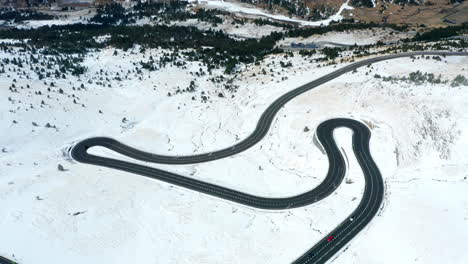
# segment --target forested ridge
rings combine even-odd
[[[269,54],[282,52],[276,45],[279,40],[289,37],[308,37],[312,35],[353,30],[359,30],[375,28],[391,28],[398,31],[405,31],[409,28],[405,25],[399,25],[356,22],[352,20],[348,20],[321,27],[301,28],[289,25],[283,27],[283,32],[273,32],[266,36],[259,38],[237,39],[215,28],[216,24],[222,23],[223,13],[219,11],[199,9],[195,12],[187,9],[187,2],[182,2],[138,4],[131,9],[126,9],[118,4],[113,4],[102,6],[94,17],[89,20],[94,23],[83,24],[57,25],[41,27],[34,29],[19,29],[15,28],[0,30],[0,38],[25,40],[14,45],[29,49],[36,49],[45,54],[81,54],[109,47],[126,50],[138,45],[143,49],[150,48],[163,48],[171,51],[171,55],[162,62],[176,61],[182,58],[189,61],[199,61],[205,64],[209,69],[224,68],[226,73],[232,73],[240,63],[248,64],[259,61]],[[435,41],[467,32],[467,24],[438,29],[434,29],[421,34],[417,34],[414,38],[404,40],[405,42],[418,41]],[[150,17],[154,20],[161,21],[196,19],[212,23],[213,27],[203,30],[195,27],[171,25],[166,23],[158,23],[138,25],[133,22],[143,17]],[[322,52],[327,59],[334,59],[339,56],[339,49],[324,49]],[[272,24],[277,26],[281,23],[262,19],[252,20],[256,25]],[[366,54],[366,47],[361,47],[358,54]],[[244,21],[235,19],[233,23],[244,23]],[[407,45],[405,50],[418,45]],[[301,54],[311,54],[303,51]],[[156,68],[147,65],[149,69]],[[2,43],[0,47],[6,47]]]

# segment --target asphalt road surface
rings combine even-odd
[[[379,210],[383,199],[384,187],[381,174],[371,156],[369,149],[369,144],[371,133],[368,127],[358,121],[341,118],[328,120],[320,124],[316,130],[316,135],[327,153],[329,164],[328,172],[325,178],[316,188],[305,193],[290,197],[280,198],[272,198],[260,197],[157,169],[124,161],[88,154],[87,150],[92,147],[101,146],[138,160],[164,164],[191,164],[211,161],[235,155],[250,148],[265,137],[278,111],[288,102],[294,98],[316,87],[355,69],[377,62],[396,58],[423,55],[468,56],[467,52],[434,52],[412,52],[388,55],[369,59],[353,63],[299,87],[281,96],[270,105],[261,116],[254,131],[245,139],[229,147],[208,153],[185,156],[167,156],[144,152],[121,143],[111,138],[101,137],[86,139],[78,143],[71,149],[70,153],[73,159],[79,162],[121,170],[184,187],[188,189],[256,208],[272,210],[280,210],[300,207],[312,204],[328,196],[340,185],[344,177],[346,168],[344,160],[333,138],[333,130],[339,127],[347,127],[353,131],[353,150],[364,174],[365,180],[365,188],[361,202],[351,215],[342,221],[335,229],[325,236],[310,249],[292,263],[297,264],[326,263],[369,223]],[[335,237],[330,241],[326,240],[331,236]]]
[[[198,180],[154,168],[123,161],[87,154],[88,147],[99,145],[101,137],[83,141],[74,146],[71,152],[72,157],[77,161],[121,170],[159,180],[234,202],[257,208],[272,210],[280,210],[305,206],[312,204],[328,196],[340,185],[344,177],[346,169],[346,164],[333,138],[334,128],[343,127],[351,128],[353,132],[353,149],[356,156],[364,173],[366,183],[363,198],[355,211],[336,228],[321,240],[312,248],[293,263],[324,263],[335,254],[367,224],[378,211],[383,198],[384,190],[381,175],[369,152],[370,131],[367,126],[357,121],[343,118],[327,120],[319,125],[316,131],[316,135],[327,153],[329,164],[327,176],[317,187],[309,191],[295,196],[283,198],[269,198],[256,196]],[[144,159],[141,153],[133,153],[131,149],[127,149],[119,143],[109,148],[126,155],[132,152],[133,158]],[[335,237],[332,241],[326,241],[329,236]],[[216,159],[213,154],[206,157]]]
[[[353,63],[299,87],[281,96],[270,105],[261,116],[254,131],[245,139],[227,148],[207,153],[185,156],[167,156],[144,152],[121,143],[111,138],[99,137],[84,140],[76,144],[71,151],[72,158],[79,162],[117,169],[163,181],[192,190],[256,208],[272,210],[281,210],[309,205],[326,197],[334,191],[341,183],[344,177],[346,168],[344,160],[333,138],[334,129],[340,127],[347,127],[353,131],[353,150],[364,174],[365,180],[365,188],[361,202],[351,215],[342,221],[335,229],[325,236],[310,249],[292,263],[296,264],[324,263],[332,258],[338,252],[372,220],[379,210],[383,199],[384,191],[383,181],[379,170],[372,158],[369,149],[369,144],[371,133],[368,127],[357,121],[345,118],[328,120],[317,126],[316,135],[327,153],[329,164],[328,173],[324,180],[315,188],[305,193],[290,197],[276,198],[260,197],[190,178],[154,168],[123,161],[87,154],[88,149],[95,146],[101,146],[138,160],[149,162],[167,164],[191,164],[211,161],[235,155],[250,148],[265,137],[278,111],[288,102],[303,93],[355,69],[377,62],[396,58],[423,55],[467,56],[467,52],[435,52],[413,52],[388,55],[369,59]],[[333,236],[333,240],[328,241],[329,236]]]

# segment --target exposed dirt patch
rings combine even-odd
[[[458,5],[452,5],[445,2],[437,2],[432,5],[412,6],[403,6],[391,4],[387,4],[386,6],[378,5],[374,8],[356,8],[353,10],[349,10],[345,13],[347,17],[369,22],[383,22],[399,24],[404,23],[417,25],[424,24],[431,27],[437,27],[451,25],[445,19],[449,19],[458,24],[468,21],[468,2]]]

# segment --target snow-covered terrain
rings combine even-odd
[[[50,11],[46,13],[55,15],[55,19],[39,20],[27,20],[18,22],[12,21],[0,20],[0,27],[13,27],[23,29],[38,28],[44,26],[61,25],[65,25],[81,23],[87,23],[86,18],[89,18],[95,13],[88,10],[78,10],[80,11],[66,12],[56,12]]]
[[[405,38],[411,37],[411,34],[404,32],[398,32],[391,29],[369,29],[367,30],[356,30],[341,32],[329,32],[324,34],[318,35],[313,35],[309,37],[305,38],[286,38],[283,40],[279,41],[278,45],[283,46],[285,45],[288,46],[293,42],[312,43],[331,42],[348,45],[370,45],[375,44],[379,41],[386,43],[393,43]]]
[[[342,4],[337,13],[324,20],[316,21],[307,21],[296,18],[294,18],[279,14],[271,14],[264,10],[259,9],[255,7],[249,5],[236,2],[228,2],[220,0],[201,0],[197,2],[199,2],[200,6],[208,8],[215,8],[223,10],[234,13],[244,14],[265,17],[281,21],[297,23],[303,26],[312,26],[329,25],[333,21],[339,21],[343,19],[342,12],[346,9],[350,10],[354,8],[349,5],[349,0]]]
[[[223,31],[231,36],[241,38],[258,38],[269,35],[273,32],[282,32],[284,29],[270,25],[264,25],[260,27],[250,22],[245,22],[243,25],[233,24],[233,19],[229,17],[224,17],[223,23],[219,24],[215,27],[211,23],[200,21],[196,19],[189,19],[185,21],[179,21],[173,22],[173,25],[182,26],[194,26],[202,30],[214,29]]]
[[[185,69],[170,67],[154,72],[135,73],[133,64],[150,56],[159,57],[164,50],[147,50],[142,54],[137,47],[126,52],[108,49],[87,56],[84,63],[89,69],[84,76],[40,80],[26,67],[19,72],[13,67],[0,75],[0,87],[10,87],[14,83],[18,91],[0,90],[3,102],[0,106],[0,208],[0,254],[25,264],[132,263],[290,263],[353,211],[359,202],[364,185],[361,173],[351,149],[351,135],[348,129],[338,129],[335,135],[350,165],[345,182],[327,199],[307,207],[277,212],[257,210],[124,172],[71,162],[66,151],[75,142],[91,136],[110,136],[143,150],[170,155],[200,153],[226,147],[245,137],[253,130],[260,115],[273,100],[285,92],[343,66],[321,66],[297,55],[289,59],[293,66],[288,68],[280,67],[285,55],[270,56],[258,66],[243,69],[234,79],[239,91],[232,94],[207,79],[211,76],[195,77],[191,72],[199,71],[200,65],[194,61]],[[385,179],[386,197],[383,210],[333,263],[455,263],[465,263],[468,256],[464,246],[468,240],[468,206],[465,149],[468,144],[468,124],[467,86],[452,87],[450,83],[458,74],[468,76],[468,58],[448,57],[441,61],[404,58],[378,63],[340,77],[293,100],[280,111],[268,136],[252,149],[233,157],[207,163],[182,166],[150,165],[261,196],[282,197],[304,192],[319,184],[327,170],[327,159],[314,142],[314,130],[320,122],[333,117],[350,117],[364,121],[372,128],[371,151]],[[418,85],[403,81],[386,82],[374,75],[403,77],[416,70],[442,76],[448,83]],[[110,87],[98,85],[101,69],[111,76],[127,76],[120,81],[111,78]],[[193,79],[197,86],[195,93],[174,93],[179,88],[187,87]],[[448,239],[460,242],[445,248]],[[95,149],[100,154],[114,156],[111,152]],[[0,58],[12,57],[2,50]],[[206,103],[201,100],[202,95],[210,96]],[[57,170],[58,163],[64,166],[65,171]],[[51,80],[55,84],[48,93]],[[267,76],[260,72],[267,68]]]

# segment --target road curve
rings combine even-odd
[[[242,152],[248,149],[265,137],[278,111],[287,103],[294,98],[310,90],[357,68],[378,62],[397,58],[422,55],[468,56],[468,52],[453,52],[431,51],[429,52],[412,52],[387,55],[368,59],[353,63],[330,73],[290,91],[277,99],[267,108],[261,116],[254,131],[247,137],[241,141],[229,147],[212,152],[193,155],[181,156],[168,156],[155,154],[142,151],[123,144],[111,138],[101,137],[86,139],[78,143],[74,148],[101,146],[120,153],[123,155],[136,159],[149,162],[165,164],[191,164],[211,161],[231,156]]]
[[[381,175],[369,151],[370,130],[363,124],[354,120],[341,118],[328,120],[322,123],[317,127],[316,134],[327,154],[329,163],[328,173],[324,180],[316,188],[305,193],[290,197],[276,198],[269,198],[256,196],[154,168],[123,161],[88,154],[87,150],[92,147],[99,146],[107,148],[129,157],[139,160],[156,163],[171,164],[191,164],[211,161],[234,155],[251,147],[260,141],[266,135],[277,112],[288,102],[297,96],[354,69],[377,62],[396,58],[421,55],[468,56],[467,52],[434,52],[414,52],[395,54],[373,58],[353,63],[313,81],[299,87],[283,95],[273,102],[265,111],[260,118],[255,129],[248,137],[232,146],[209,153],[185,156],[166,156],[144,152],[121,143],[111,138],[101,137],[86,139],[76,144],[70,151],[71,156],[75,161],[121,170],[159,180],[217,197],[256,208],[275,210],[294,208],[309,205],[326,197],[334,191],[342,181],[345,174],[345,162],[333,138],[333,130],[339,127],[347,127],[353,131],[353,150],[364,174],[365,180],[365,187],[362,200],[354,212],[309,250],[292,263],[297,264],[324,263],[340,250],[371,221],[379,209],[383,198],[384,188]],[[335,237],[332,241],[326,241],[329,236]]]

